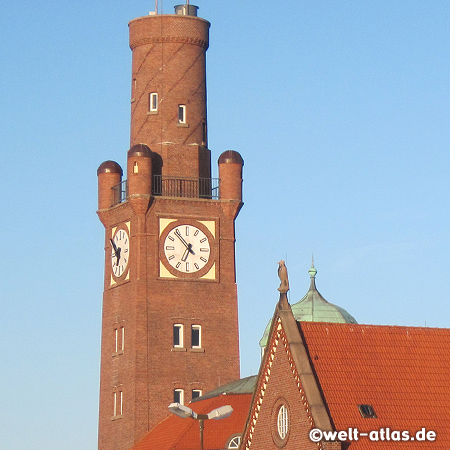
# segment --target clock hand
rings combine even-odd
[[[186,248],[185,252],[184,252],[182,257],[181,259],[183,262],[186,261],[187,258],[189,254],[189,248]]]
[[[114,254],[117,255],[117,248],[113,240],[111,238],[110,241],[112,245],[114,250]]]
[[[181,259],[183,262],[186,261],[187,258],[189,254],[190,253],[194,254],[194,252],[192,250],[192,244],[188,244],[188,246],[185,251]]]
[[[121,248],[116,246],[116,245],[112,239],[110,239],[110,241],[114,249],[114,255],[115,255],[117,259],[116,260],[116,265],[117,267],[120,259]]]
[[[190,245],[193,246],[190,244],[188,244],[181,235],[178,229],[176,229],[175,232],[175,234],[180,240],[186,248],[189,248]]]

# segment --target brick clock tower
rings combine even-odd
[[[209,22],[197,16],[197,6],[178,5],[173,15],[152,14],[132,20],[129,24],[132,54],[131,143],[127,156],[127,180],[122,180],[123,170],[115,161],[106,161],[98,167],[99,217],[105,228],[105,264],[102,333],[99,428],[99,450],[126,450],[168,414],[167,406],[174,401],[186,402],[239,376],[238,318],[235,272],[235,242],[234,221],[242,205],[242,159],[238,152],[227,150],[219,157],[219,179],[211,179],[210,151],[207,146],[205,59],[209,36]]]

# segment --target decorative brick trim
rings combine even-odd
[[[206,50],[209,44],[207,40],[196,38],[185,37],[169,36],[164,37],[160,36],[150,36],[144,38],[138,39],[134,41],[130,42],[130,48],[133,50],[140,45],[162,43],[177,43],[195,45],[200,47]]]
[[[256,423],[261,407],[269,379],[271,368],[273,364],[278,345],[281,342],[287,355],[291,370],[298,387],[301,401],[305,409],[306,413],[311,429],[314,428],[314,422],[306,396],[301,384],[300,378],[291,353],[286,335],[283,329],[280,316],[276,322],[276,332],[272,334],[272,338],[266,349],[266,353],[270,348],[270,353],[266,355],[264,368],[261,372],[255,392],[250,419],[248,423],[248,428],[241,445],[241,449],[249,450],[251,444]],[[321,442],[317,442],[317,446],[319,450],[324,450]]]

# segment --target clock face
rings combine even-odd
[[[112,271],[115,277],[118,278],[122,276],[125,272],[128,265],[129,257],[129,236],[126,230],[120,228],[115,231],[112,239],[110,239],[111,245],[111,261]]]
[[[196,226],[189,224],[180,224],[170,229],[163,242],[163,251],[169,265],[177,271],[187,274],[191,273],[195,273],[203,269],[209,263],[211,256],[211,245],[210,238],[206,232]]]

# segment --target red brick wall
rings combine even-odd
[[[146,215],[135,215],[131,207],[132,199],[102,214],[106,229],[105,290],[103,304],[102,359],[101,374],[99,449],[104,450],[125,450],[168,414],[167,407],[173,400],[173,388],[185,389],[185,402],[189,402],[192,389],[200,389],[206,392],[239,377],[238,319],[237,314],[237,291],[235,281],[234,232],[234,215],[228,215],[231,202],[226,202],[226,214],[220,201],[155,198]],[[159,278],[159,217],[183,219],[214,220],[216,224],[215,244],[218,249],[215,280],[190,280]],[[110,246],[111,226],[125,221],[131,217],[131,241],[129,279],[110,287]],[[186,351],[172,351],[172,328],[174,323],[184,323]],[[112,420],[112,392],[120,388],[124,394],[124,413],[122,419]],[[117,323],[125,326],[125,349],[123,354],[113,356],[114,328]],[[190,328],[192,324],[202,326],[202,353],[190,350]],[[235,203],[234,213],[239,206]]]
[[[260,404],[260,410],[256,417],[254,428],[251,432],[252,418],[249,422],[246,434],[247,439],[252,432],[250,449],[265,450],[282,448],[286,450],[317,450],[321,448],[320,444],[311,442],[308,436],[312,426],[312,420],[307,402],[301,389],[293,373],[292,365],[287,352],[284,332],[281,329],[268,346],[269,350],[273,344],[277,350],[271,353],[266,362],[266,366],[261,380],[262,382],[255,394],[256,410]],[[278,409],[281,404],[287,405],[289,414],[289,433],[284,441],[278,438],[277,423]],[[330,447],[329,450],[337,450],[338,448]]]
[[[167,406],[173,401],[173,389],[185,389],[185,404],[190,400],[192,388],[206,392],[239,377],[238,315],[235,277],[234,220],[241,206],[240,198],[228,198],[221,201],[156,197],[149,197],[151,175],[161,160],[134,156],[128,159],[129,197],[125,203],[97,212],[105,228],[105,277],[103,305],[100,395],[99,450],[127,450],[151,428],[168,414]],[[130,22],[130,45],[133,51],[131,145],[143,143],[162,158],[162,174],[183,177],[211,177],[210,152],[203,144],[203,124],[206,120],[205,54],[208,44],[209,22],[196,17],[159,15],[140,18]],[[160,217],[182,220],[206,220],[215,222],[215,238],[212,244],[215,252],[215,279],[160,278]],[[112,227],[130,221],[130,260],[128,273],[111,286],[111,246],[109,241]],[[234,192],[241,192],[241,166],[237,169],[225,171],[224,182]],[[173,326],[176,322],[184,325],[185,351],[173,351]],[[202,352],[190,349],[190,329],[193,324],[202,326]],[[118,326],[125,326],[125,348],[122,354],[114,354],[114,329]],[[113,418],[113,392],[123,391],[123,416]],[[148,96],[149,92],[157,92],[159,101],[158,114],[148,114]],[[178,104],[187,104],[187,126],[179,126],[177,117]],[[103,176],[98,178],[102,205],[106,203],[108,177]],[[131,169],[136,161],[140,167],[137,176]]]
[[[208,144],[203,140],[203,124],[206,124],[206,52],[209,36],[209,22],[201,18],[189,16],[158,15],[138,18],[130,22],[130,46],[133,51],[132,86],[131,121],[131,145],[144,143],[161,156],[163,161],[162,173],[166,175],[190,177],[210,177],[210,164],[209,157],[205,158],[201,149],[197,147]],[[158,113],[149,113],[149,102],[148,97],[151,92],[158,92]],[[178,104],[186,105],[186,124],[178,124]]]

